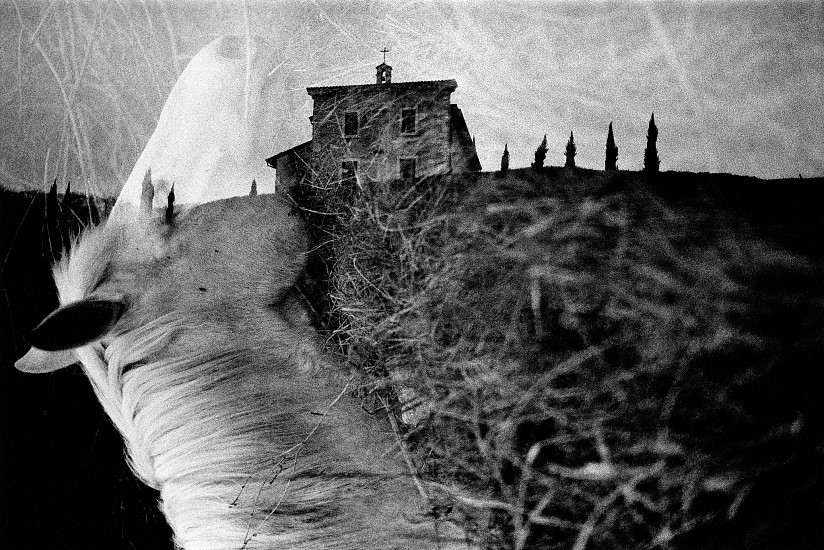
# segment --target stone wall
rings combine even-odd
[[[361,182],[398,180],[400,173],[400,158],[416,158],[416,176],[420,178],[433,174],[449,172],[452,168],[450,135],[450,94],[456,87],[455,81],[446,81],[400,83],[381,85],[348,86],[307,89],[315,102],[313,120],[312,165],[315,170],[313,178],[316,185],[323,186],[340,182],[341,161],[356,159]],[[402,109],[416,109],[415,132],[401,132],[401,117]],[[358,133],[351,136],[345,135],[345,112],[358,112]]]

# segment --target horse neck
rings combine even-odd
[[[123,435],[133,469],[146,482],[160,491],[163,511],[174,532],[176,544],[185,549],[280,548],[311,550],[338,548],[347,550],[366,547],[433,548],[432,527],[424,522],[425,502],[418,496],[398,454],[397,441],[384,420],[364,412],[352,396],[353,380],[332,375],[321,368],[293,369],[294,358],[283,358],[283,350],[238,348],[210,354],[168,354],[169,342],[187,323],[162,318],[147,327],[112,341],[105,350],[106,372],[89,373],[96,391]],[[164,350],[163,358],[155,359],[156,350]],[[139,357],[138,366],[125,368]]]

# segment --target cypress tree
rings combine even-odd
[[[174,217],[174,204],[175,200],[174,187],[173,183],[167,198],[167,207],[165,213],[165,219],[167,224],[172,224]]]
[[[610,121],[606,145],[605,170],[617,170],[618,147],[615,144],[612,125]]]
[[[249,196],[257,196],[257,186],[255,178],[254,180],[253,178],[250,191]]]
[[[573,168],[576,166],[575,163],[576,147],[574,143],[574,139],[573,132],[571,132],[569,140],[566,146],[565,154],[566,158],[565,167]]]
[[[657,152],[656,144],[658,135],[658,130],[654,120],[654,112],[652,114],[649,125],[647,140],[647,145],[644,156],[644,172],[656,173],[659,172],[660,161]]]
[[[532,165],[533,169],[539,169],[543,167],[546,156],[548,150],[547,143],[547,138],[546,134],[545,134],[541,143],[535,152],[535,159]]]
[[[500,170],[501,174],[506,174],[509,168],[509,159],[508,144],[505,144],[505,148],[501,160]]]

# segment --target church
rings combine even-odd
[[[278,189],[288,189],[300,184],[310,184],[316,188],[328,189],[341,183],[354,183],[360,186],[367,182],[409,182],[432,175],[482,170],[473,141],[459,107],[450,101],[451,94],[458,87],[455,80],[392,82],[392,68],[385,61],[376,67],[375,84],[310,87],[306,90],[313,100],[312,139],[266,159],[268,165],[275,169]]]

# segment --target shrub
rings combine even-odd
[[[422,403],[418,423],[405,427],[405,440],[434,503],[454,505],[487,548],[572,548],[699,547],[726,533],[741,544],[758,529],[775,548],[810,540],[820,519],[821,457],[821,412],[816,404],[822,301],[805,299],[821,289],[811,263],[755,238],[745,222],[695,201],[667,202],[636,177],[588,173],[562,178],[555,172],[512,170],[506,178],[483,175],[435,176],[407,189],[395,184],[365,186],[363,194],[316,195],[311,210],[328,214],[312,218],[334,261],[327,273],[331,296],[326,330],[338,354],[363,374],[361,393],[366,407],[392,400],[392,388]]]

